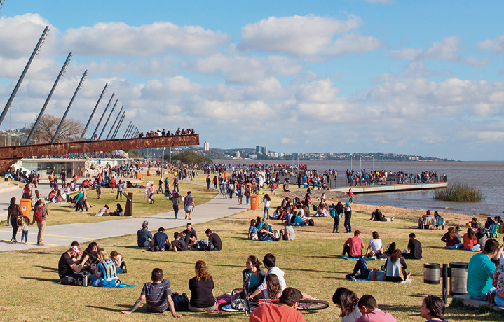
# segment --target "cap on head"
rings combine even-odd
[[[79,255],[81,255],[80,248],[80,246],[72,246],[69,248]]]

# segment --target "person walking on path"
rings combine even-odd
[[[16,237],[18,232],[19,227],[21,224],[21,211],[19,206],[16,202],[16,198],[12,196],[11,201],[11,202],[8,208],[8,217],[6,223],[10,222],[12,226],[13,230],[11,241],[11,243],[16,243],[17,241]]]
[[[120,195],[120,200],[122,201],[123,194],[122,196],[122,194],[124,186],[121,179],[120,181],[119,179],[119,182],[117,186],[117,190],[116,201]]]
[[[349,195],[349,202],[352,203],[353,203],[353,198],[354,194],[352,190],[350,188],[348,193]]]
[[[44,246],[43,239],[43,234],[45,230],[46,226],[46,219],[49,214],[47,204],[46,206],[45,199],[41,198],[39,203],[35,208],[34,213],[33,222],[36,222],[39,230],[37,240],[37,245],[42,246]]]
[[[193,198],[191,195],[191,191],[189,191],[188,190],[187,195],[184,200],[184,204],[185,218],[191,220],[191,216],[194,206],[195,206]]]

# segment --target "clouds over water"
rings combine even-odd
[[[264,145],[281,152],[313,151],[376,151],[425,154],[461,158],[458,150],[468,148],[473,144],[487,146],[504,143],[503,117],[504,85],[503,81],[468,78],[455,69],[455,65],[470,69],[484,69],[496,63],[488,53],[504,54],[504,36],[484,37],[470,44],[460,35],[448,35],[432,40],[425,46],[391,44],[386,35],[370,34],[363,18],[352,14],[339,18],[312,15],[272,16],[242,25],[240,30],[224,31],[198,26],[181,26],[168,21],[162,21],[133,26],[123,22],[100,22],[93,25],[62,30],[37,13],[0,18],[0,94],[6,101],[45,25],[50,25],[51,31],[40,54],[34,61],[16,99],[12,113],[18,113],[13,120],[22,126],[38,113],[68,52],[72,51],[74,59],[54,95],[48,113],[61,115],[84,70],[89,69],[89,76],[74,104],[72,116],[85,121],[106,82],[110,88],[100,106],[102,110],[113,91],[127,111],[125,125],[132,119],[139,129],[193,127],[214,147],[230,147]],[[353,73],[344,63],[356,65],[370,57],[376,59],[376,68],[368,74]],[[394,68],[378,69],[379,61],[388,61]],[[385,4],[393,3],[385,0],[370,1]]]

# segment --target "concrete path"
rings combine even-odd
[[[129,234],[135,234],[138,229],[141,229],[142,222],[146,219],[149,223],[149,230],[153,231],[162,226],[166,229],[183,226],[189,221],[183,219],[185,214],[182,208],[176,221],[173,211],[142,217],[117,220],[104,221],[97,223],[80,223],[51,226],[47,226],[44,235],[44,242],[45,246],[37,246],[36,241],[38,230],[36,226],[29,226],[28,245],[20,244],[10,244],[10,240],[12,235],[12,228],[5,226],[0,227],[0,251],[24,250],[31,248],[39,248],[59,246],[69,246],[72,241],[76,240],[80,242],[85,242],[97,239],[122,236]],[[248,205],[238,205],[237,198],[230,199],[226,199],[219,195],[213,199],[206,203],[195,207],[191,221],[193,224],[202,223],[219,218],[225,217],[249,209]],[[206,184],[192,181],[182,181],[188,183],[202,185]],[[17,236],[18,242],[21,238],[20,231]]]

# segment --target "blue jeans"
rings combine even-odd
[[[179,210],[179,206],[177,205],[173,205],[173,207],[175,214],[175,219],[177,219],[177,217]]]
[[[497,288],[493,287],[487,292],[487,294],[484,294],[477,297],[470,296],[471,299],[482,301],[487,301],[487,295],[489,293],[495,294],[496,293],[496,289]],[[497,295],[496,296],[497,298]]]
[[[370,274],[372,273],[372,269],[369,269],[365,260],[366,259],[360,258],[355,265],[353,271],[353,275],[355,275],[355,278],[358,279],[368,279]],[[361,273],[357,275],[358,272],[360,272]]]
[[[351,229],[350,218],[345,218],[344,225],[345,229],[346,227],[346,232],[351,232]]]
[[[27,242],[28,230],[22,230],[22,233],[21,242],[23,241],[23,238],[25,242]]]
[[[249,204],[250,198],[250,196],[246,196],[246,204]]]
[[[264,213],[263,218],[265,218],[269,219],[269,207],[264,207]]]
[[[496,305],[500,307],[504,307],[504,298],[499,296],[500,295],[496,295],[494,300]]]

